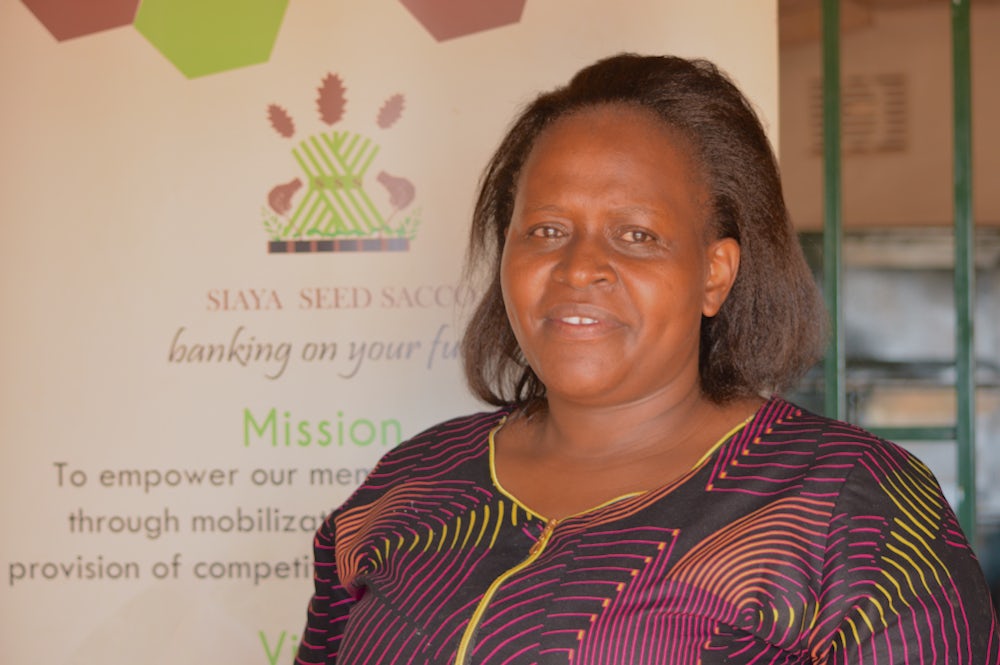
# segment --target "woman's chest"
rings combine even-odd
[[[737,662],[735,654],[797,657],[805,647],[810,617],[815,615],[819,582],[817,554],[820,543],[808,544],[794,525],[795,502],[771,501],[764,510],[682,502],[651,506],[635,500],[624,501],[590,516],[545,523],[502,495],[469,510],[444,502],[432,510],[395,515],[356,546],[337,551],[341,570],[355,570],[342,581],[360,597],[348,627],[359,634],[381,625],[379,643],[386,646],[384,662],[569,663],[714,662]],[[395,638],[383,637],[390,624]]]

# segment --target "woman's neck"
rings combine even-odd
[[[598,407],[550,398],[546,407],[530,417],[527,429],[534,440],[533,445],[557,454],[582,460],[660,453],[685,447],[709,447],[734,426],[750,417],[762,403],[761,399],[738,400],[720,405],[710,400],[698,389],[679,396],[655,396],[633,403]]]

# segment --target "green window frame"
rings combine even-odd
[[[875,428],[875,434],[896,440],[955,440],[957,452],[958,502],[956,510],[961,525],[974,548],[977,540],[976,442],[974,322],[975,269],[974,262],[975,232],[972,203],[972,134],[971,111],[970,0],[951,0],[952,67],[953,71],[953,205],[955,246],[954,283],[956,330],[956,421],[954,427]],[[824,408],[826,415],[842,419],[846,418],[846,359],[841,299],[843,238],[840,127],[840,0],[822,0],[823,144],[824,182],[823,273],[824,295],[831,319],[831,342],[824,363]]]

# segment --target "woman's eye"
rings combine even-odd
[[[547,226],[540,226],[532,229],[529,235],[536,237],[550,239],[559,237],[562,235],[561,231],[558,227],[545,225]]]
[[[654,240],[654,236],[648,232],[638,229],[632,229],[625,232],[622,237],[626,241],[630,243],[646,243]]]

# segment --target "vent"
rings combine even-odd
[[[908,148],[907,113],[907,78],[901,73],[878,74],[849,76],[843,80],[841,91],[841,147],[844,155],[853,155],[898,152],[904,151]],[[821,154],[823,149],[822,82],[814,79],[810,87],[810,105],[811,149],[814,154]]]

